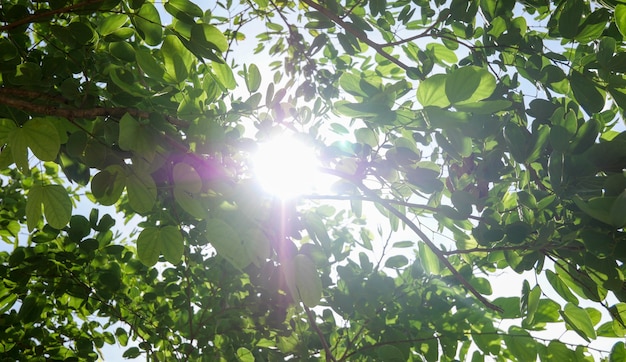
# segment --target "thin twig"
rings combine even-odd
[[[457,279],[460,283],[484,305],[488,308],[499,312],[503,312],[502,309],[489,301],[481,294],[462,276],[450,262],[445,255],[430,239],[427,235],[423,232],[403,213],[398,210],[390,203],[386,200],[380,197],[373,191],[366,187],[362,182],[351,180],[364,194],[373,199],[378,199],[378,203],[401,220],[429,247],[441,262]]]
[[[340,26],[347,32],[356,37],[357,39],[375,49],[377,53],[406,71],[410,70],[410,67],[384,50],[384,47],[368,38],[364,32],[355,28],[352,24],[348,23],[336,14],[334,14],[321,5],[316,3],[311,0],[301,0],[301,2],[315,9]]]
[[[329,361],[337,362],[333,355],[327,342],[323,334],[317,325],[315,321],[315,317],[311,311],[307,306],[303,304],[305,310],[309,321],[310,326],[314,329],[318,336],[325,352],[326,356],[326,360]]]
[[[316,200],[344,200],[348,201],[353,200],[357,198],[362,201],[366,201],[375,203],[378,202],[378,198],[374,199],[368,197],[357,195],[318,195],[310,194],[312,195],[307,195],[299,196],[303,199]],[[435,213],[439,213],[442,211],[438,208],[434,207],[423,204],[412,203],[399,200],[386,200],[391,204],[412,208],[419,209]],[[466,218],[480,221],[484,219],[479,216],[470,215]]]

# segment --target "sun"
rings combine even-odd
[[[330,185],[331,181],[328,180],[328,175],[323,174],[320,170],[321,165],[313,146],[299,139],[296,135],[282,133],[267,141],[259,143],[258,149],[252,156],[252,165],[254,174],[263,189],[274,196],[284,199],[294,198],[309,193],[320,191]]]

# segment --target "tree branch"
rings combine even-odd
[[[307,306],[303,304],[305,310],[309,321],[310,326],[314,329],[318,336],[325,352],[326,356],[326,361],[330,361],[337,362],[333,355],[327,342],[323,334],[317,325],[315,321],[315,317],[311,311]]]
[[[59,108],[53,105],[47,104],[37,104],[21,99],[17,99],[6,94],[19,94],[28,96],[30,98],[51,98],[49,96],[30,91],[26,93],[2,87],[0,90],[0,105],[6,105],[26,112],[72,119],[78,118],[81,119],[90,119],[102,116],[109,116],[119,118],[127,113],[135,117],[142,118],[149,118],[152,112],[143,111],[138,109],[122,107],[99,107],[83,109]],[[163,115],[168,122],[176,126],[183,127],[188,125],[187,121],[168,115]]]
[[[65,13],[69,12],[91,5],[99,3],[105,0],[88,0],[83,2],[71,5],[61,8],[39,13],[34,14],[13,22],[6,25],[0,26],[0,31],[9,31],[20,26],[27,24],[33,23],[51,16],[57,14]]]
[[[353,200],[357,198],[362,201],[366,201],[375,203],[378,202],[378,199],[374,199],[367,197],[359,197],[359,195],[305,195],[301,196],[302,199],[317,200],[347,200],[345,201]],[[420,209],[434,213],[439,213],[442,211],[435,207],[430,206],[423,204],[412,203],[399,200],[386,200],[391,204],[403,206],[411,208]],[[480,221],[484,219],[479,216],[470,215],[466,218]]]
[[[489,301],[472,286],[455,268],[446,257],[446,255],[430,240],[427,235],[423,232],[403,213],[393,207],[391,203],[375,194],[374,192],[361,183],[363,182],[351,180],[364,194],[373,199],[377,199],[377,202],[405,223],[433,252],[444,265],[470,293],[474,295],[480,302],[488,308],[499,312],[503,312],[502,309]]]
[[[356,37],[357,39],[375,49],[377,53],[406,71],[408,71],[410,67],[384,50],[383,46],[369,39],[363,31],[355,28],[352,24],[345,21],[340,17],[338,15],[334,14],[321,5],[316,3],[311,0],[301,0],[301,2],[315,9],[340,26],[347,32]]]

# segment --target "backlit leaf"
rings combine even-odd
[[[236,88],[237,84],[235,79],[231,68],[225,63],[212,62],[212,67],[218,80],[221,85],[228,89],[232,89]]]
[[[445,108],[451,104],[446,94],[446,80],[447,76],[443,74],[437,74],[423,80],[419,85],[417,91],[417,101],[424,107],[432,106]]]
[[[173,169],[172,173],[175,186],[180,189],[190,193],[200,193],[202,186],[202,181],[199,175],[193,166],[183,162],[176,164]]]
[[[436,255],[429,247],[422,243],[420,243],[418,247],[419,249],[419,256],[425,271],[432,274],[437,275],[440,273],[440,261]]]
[[[495,78],[488,70],[473,66],[466,66],[458,69],[449,74],[445,81],[445,93],[447,97],[452,104],[457,103],[471,103],[482,100],[490,96],[496,88],[496,83]]]
[[[390,268],[400,268],[407,265],[408,264],[408,260],[405,256],[401,255],[397,255],[390,257],[385,263],[385,267]]]
[[[184,242],[182,234],[178,227],[174,226],[164,226],[159,229],[159,233],[161,249],[163,255],[167,261],[173,264],[178,264],[183,256],[184,248]]]
[[[126,178],[124,170],[120,165],[111,165],[94,176],[91,182],[91,189],[92,193],[99,203],[106,206],[112,205],[119,200],[126,184]]]
[[[247,72],[245,76],[245,80],[247,88],[250,93],[254,93],[259,89],[261,82],[261,75],[258,67],[254,64],[250,64],[247,68]]]
[[[193,55],[185,47],[179,39],[179,38],[173,35],[167,35],[164,40],[161,49],[161,54],[162,52],[164,62],[166,75],[165,76],[165,80],[172,83],[180,83],[184,81],[188,78],[189,71],[193,60]]]
[[[153,266],[157,262],[161,252],[161,237],[159,227],[147,227],[142,230],[137,239],[137,251],[138,257],[141,261],[143,263],[148,266]]]
[[[623,36],[626,36],[626,5],[620,3],[615,7],[614,16],[614,20],[616,25],[620,32]]]
[[[155,6],[149,2],[145,2],[138,11],[132,18],[139,34],[149,46],[155,46],[161,43],[163,30],[159,13]]]
[[[29,231],[33,231],[40,221],[42,217],[43,189],[42,186],[36,185],[31,188],[28,193],[27,203],[25,209],[27,226]]]
[[[138,213],[145,213],[152,210],[156,201],[157,191],[155,182],[151,175],[143,171],[136,170],[131,169],[127,175],[126,184],[129,202],[130,206]]]
[[[510,352],[514,356],[520,361],[536,361],[537,349],[535,340],[530,335],[527,331],[515,326],[511,326],[508,331],[508,334],[503,337],[507,347]]]
[[[586,310],[579,307],[571,303],[567,303],[563,309],[561,313],[564,319],[570,327],[571,327],[583,338],[588,342],[592,339],[596,339],[596,333],[589,315]]]
[[[322,296],[322,284],[315,265],[311,259],[308,256],[301,254],[295,256],[293,261],[295,274],[295,285],[297,292],[297,294],[302,302],[309,307],[314,307],[319,303]]]
[[[251,262],[247,256],[243,242],[236,231],[232,227],[222,220],[218,219],[208,219],[206,226],[206,237],[216,250],[219,255],[230,262],[235,267],[241,269],[249,265]]]
[[[104,36],[112,33],[116,30],[123,26],[128,20],[128,16],[124,14],[111,14],[103,19],[98,28],[100,34]]]

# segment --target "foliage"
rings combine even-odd
[[[142,0],[3,0],[0,9],[0,206],[0,234],[11,250],[0,254],[0,349],[3,360],[95,360],[104,344],[127,346],[123,356],[165,360],[279,361],[284,359],[345,361],[466,360],[592,360],[589,347],[538,338],[534,333],[558,323],[586,339],[626,336],[626,235],[626,133],[620,131],[626,105],[626,5],[619,1],[405,0],[327,0],[218,2],[207,10],[188,0],[168,0],[162,5]],[[249,156],[258,143],[287,128],[314,141],[329,173],[340,179],[333,195],[311,195],[285,202],[262,192],[250,171]],[[491,298],[490,277],[509,267],[517,272],[534,271],[545,282],[525,282],[520,294]],[[76,203],[85,197],[103,206],[113,205],[125,219],[140,219],[137,233],[115,233],[114,218],[94,208],[89,214]],[[388,221],[389,239],[367,230],[362,217],[363,204],[373,205]],[[262,64],[238,55],[237,48],[252,43],[273,62]],[[624,361],[625,345],[619,341],[603,357]],[[396,236],[403,228],[411,232],[411,242]],[[612,319],[600,324],[601,310],[606,310]],[[387,251],[380,259],[372,250]]]

